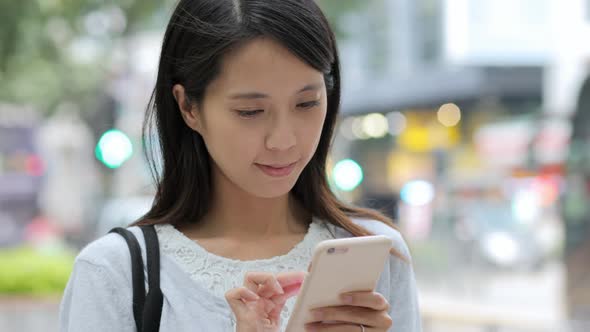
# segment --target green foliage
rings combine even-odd
[[[34,105],[44,112],[51,112],[58,103],[65,100],[72,101],[78,104],[82,110],[89,109],[94,101],[90,96],[96,95],[102,83],[109,73],[109,64],[110,54],[117,41],[136,32],[153,27],[163,29],[162,17],[155,17],[154,13],[161,12],[171,5],[171,1],[149,0],[88,0],[84,1],[62,0],[33,0],[29,1],[0,1],[0,101],[12,103]],[[88,25],[84,23],[89,14],[113,10],[123,15],[125,20],[124,29],[97,36],[87,31]],[[73,46],[77,40],[90,40],[100,49],[100,53],[92,62],[80,64],[74,60],[80,55]]]
[[[367,53],[369,68],[366,69],[373,75],[380,75],[386,70],[389,63],[391,54],[390,49],[392,38],[391,31],[387,27],[392,18],[389,15],[390,12],[387,7],[388,1],[384,0],[319,0],[318,3],[327,17],[339,41],[349,40],[364,47]]]
[[[347,38],[346,28],[343,23],[341,18],[352,12],[360,11],[368,6],[367,5],[366,1],[350,0],[321,0],[317,2],[321,8],[330,22],[336,34],[338,39]],[[376,0],[368,0],[373,2]]]
[[[96,103],[96,98],[109,75],[109,63],[114,47],[126,37],[145,30],[163,31],[168,18],[177,0],[44,0],[8,1],[0,1],[0,102],[34,105],[42,112],[51,113],[58,104],[64,101],[73,102],[83,111],[92,110]],[[345,20],[340,19],[350,13],[367,9],[367,3],[377,3],[384,0],[361,1],[357,0],[319,0],[319,3],[332,23],[339,38],[346,38]],[[96,26],[88,20],[89,15],[114,11],[124,16],[124,29],[96,34],[89,30]],[[98,51],[91,61],[81,63],[75,59],[84,56],[75,46],[80,40],[90,42]]]
[[[34,249],[26,247],[19,248],[0,251],[0,294],[5,295],[34,295],[32,296],[44,295],[61,294],[66,286],[69,277],[72,271],[75,255],[71,253],[67,252],[46,254]]]

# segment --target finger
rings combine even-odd
[[[301,288],[301,284],[297,284],[295,285],[291,285],[284,288],[285,294],[277,295],[270,298],[276,306],[268,315],[272,317],[272,319],[280,320],[280,315],[288,299],[298,294]]]
[[[351,332],[361,332],[362,328],[358,325],[339,323],[335,324],[315,323],[305,324],[305,331],[310,332]],[[364,329],[365,332],[369,332],[373,330],[372,328],[366,327]]]
[[[275,323],[268,319],[263,319],[257,323],[257,326],[256,331],[259,332],[274,332],[278,331],[279,327],[277,323]]]
[[[272,310],[276,307],[275,303],[269,299],[261,298],[260,300],[256,302],[256,311],[259,317],[267,317]]]
[[[238,301],[242,303],[250,301],[255,301],[259,299],[259,296],[255,293],[248,289],[244,287],[239,287],[230,290],[226,292],[225,297],[228,302],[235,302],[237,303]]]
[[[279,273],[276,278],[282,288],[284,293],[273,296],[273,300],[276,302],[285,302],[290,298],[298,294],[307,273],[300,271],[295,272],[291,272]]]
[[[280,315],[282,311],[287,300],[292,297],[298,294],[301,287],[301,285],[306,274],[305,272],[288,272],[284,273],[281,273],[276,276],[276,279],[282,287],[284,294],[276,294],[270,297],[270,300],[274,303],[274,307],[268,314],[271,320],[280,320]]]
[[[248,310],[248,303],[255,303],[259,298],[259,296],[245,287],[230,289],[225,295],[226,300],[230,306],[232,310],[236,316],[240,316],[246,314]]]
[[[276,294],[284,294],[283,288],[272,273],[258,272],[248,272],[245,277],[244,284],[245,287],[258,294],[259,296],[268,298]]]
[[[306,272],[300,271],[296,271],[294,272],[285,272],[277,274],[276,278],[279,284],[284,288],[293,285],[302,284],[307,274]]]
[[[257,315],[259,318],[256,322],[257,332],[265,332],[276,331],[278,327],[279,320],[275,319],[271,316],[268,315],[268,312],[273,310],[274,304],[270,300],[262,298],[260,301],[256,302],[256,308],[255,308]]]
[[[302,286],[302,284],[295,284],[285,287],[284,290],[285,294],[281,295],[285,300],[285,301],[292,297],[297,295],[299,292]]]
[[[340,296],[343,305],[362,307],[371,309],[379,311],[389,311],[390,306],[387,300],[379,293],[370,291],[372,292],[357,292],[345,293]]]
[[[275,306],[268,314],[269,319],[272,321],[280,322],[281,318],[281,313],[285,305],[285,302],[281,303],[275,303]]]
[[[284,303],[289,299],[292,297],[297,295],[300,291],[302,285],[301,283],[297,283],[297,284],[288,285],[283,287],[284,294],[278,294],[271,297],[272,300],[276,303]]]
[[[282,287],[285,294],[278,294],[271,297],[271,299],[275,305],[273,309],[269,314],[269,318],[274,321],[280,321],[280,315],[282,311],[287,300],[292,297],[298,294],[306,274],[305,272],[287,272],[283,273],[279,273],[276,277],[277,280]]]
[[[348,306],[337,306],[335,307],[325,307],[313,310],[311,312],[313,319],[308,323],[333,322],[345,322],[350,324],[363,325],[369,327],[383,327],[389,325],[391,320],[386,312],[382,311],[378,311],[362,307]]]

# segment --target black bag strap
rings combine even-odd
[[[132,274],[133,296],[133,309],[137,330],[138,332],[142,331],[141,327],[142,319],[141,320],[145,299],[145,291],[143,265],[143,261],[141,255],[141,251],[139,243],[133,233],[121,227],[117,227],[108,232],[111,233],[116,233],[122,236],[127,243],[130,253],[131,258]]]
[[[148,273],[148,279],[149,289],[146,298],[146,303],[143,312],[143,332],[155,332],[159,331],[163,301],[163,295],[160,286],[160,260],[159,243],[156,231],[153,225],[148,226],[139,226],[143,232],[146,244],[147,263]]]
[[[160,264],[159,245],[157,235],[153,225],[148,226],[140,226],[144,235],[146,246],[146,251],[148,271],[148,280],[149,290],[146,297],[143,260],[141,254],[141,248],[137,239],[133,233],[126,229],[119,227],[113,229],[108,233],[116,233],[122,236],[127,243],[130,252],[132,271],[133,297],[133,309],[136,326],[138,332],[158,332],[161,319],[161,313],[163,301],[163,295],[160,288]]]

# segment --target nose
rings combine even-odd
[[[284,151],[289,149],[296,145],[296,137],[294,129],[294,121],[290,120],[288,115],[278,115],[278,114],[274,117],[274,121],[271,121],[269,131],[266,140],[265,144],[267,149],[271,150]]]

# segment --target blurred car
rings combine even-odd
[[[459,209],[459,216],[455,224],[455,232],[458,241],[462,242],[462,247],[479,263],[498,268],[517,269],[536,269],[542,267],[559,247],[560,235],[558,222],[548,216],[542,216],[533,222],[526,222],[520,219],[513,206],[508,202],[478,200],[470,202],[464,202]]]

